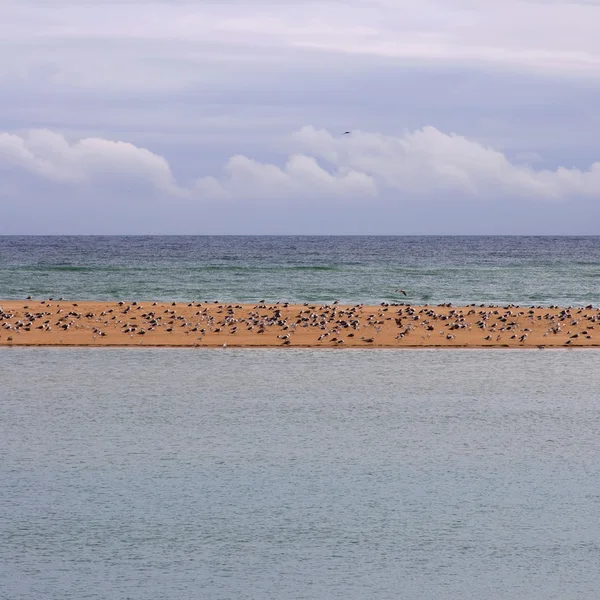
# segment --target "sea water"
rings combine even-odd
[[[600,372],[596,350],[418,350],[112,349],[0,348],[0,596],[3,600],[208,599],[314,600],[393,599],[596,600],[600,586]]]
[[[266,301],[376,303],[398,301],[420,304],[515,303],[529,305],[584,305],[600,302],[600,237],[454,237],[284,236],[116,237],[0,236],[0,299],[62,297],[76,299],[214,300],[244,302]]]
[[[0,600],[161,599],[383,599],[394,598],[595,599],[600,585],[600,441],[598,351],[572,350],[233,350],[0,348]],[[0,298],[122,299],[327,302],[498,303],[581,305],[600,303],[600,237],[21,237],[0,237]]]

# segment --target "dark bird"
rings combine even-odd
[[[346,131],[342,134],[344,135],[348,135],[351,134],[351,131]]]
[[[405,291],[401,289],[393,290],[396,292],[401,292],[404,296],[408,296],[407,295]]]

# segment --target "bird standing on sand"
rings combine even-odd
[[[398,290],[394,290],[394,292],[399,292],[403,294],[405,296],[407,296],[407,294],[404,290],[400,289],[396,289]]]

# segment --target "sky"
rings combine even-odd
[[[600,0],[440,0],[157,0],[2,0],[0,7],[0,234],[566,234],[600,234]]]

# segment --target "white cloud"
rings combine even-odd
[[[233,157],[226,166],[220,180],[213,177],[200,179],[199,188],[223,197],[287,197],[315,193],[327,199],[334,195],[371,195],[400,202],[421,199],[439,199],[439,195],[448,195],[450,201],[466,197],[478,200],[506,198],[525,198],[543,200],[557,200],[583,196],[600,198],[600,163],[594,163],[588,170],[560,167],[555,170],[535,169],[526,163],[513,163],[501,152],[459,135],[444,133],[431,126],[399,136],[393,136],[357,131],[348,136],[335,136],[325,130],[305,127],[292,136],[292,144],[303,154],[294,154],[283,168],[258,162],[242,156]]]
[[[0,169],[6,181],[12,176],[16,182],[26,173],[35,178],[78,191],[102,190],[108,185],[126,198],[134,186],[141,194],[150,192],[161,197],[187,197],[200,200],[226,200],[230,203],[276,201],[281,208],[290,203],[296,206],[318,202],[335,204],[339,200],[378,198],[385,203],[438,200],[443,196],[449,202],[465,198],[477,201],[506,198],[512,199],[561,200],[584,197],[600,198],[600,162],[595,163],[587,170],[563,167],[554,170],[535,168],[529,163],[512,162],[502,152],[456,134],[448,134],[431,127],[397,136],[357,131],[346,137],[308,126],[293,134],[286,144],[287,157],[282,166],[239,155],[231,157],[217,175],[199,178],[188,185],[176,182],[167,159],[127,142],[92,137],[70,142],[61,134],[46,130],[32,130],[21,135],[0,133]]]
[[[168,163],[164,158],[130,143],[96,138],[87,138],[71,143],[61,134],[46,130],[31,130],[23,135],[0,133],[0,172],[25,171],[33,175],[58,183],[85,186],[102,186],[108,182],[115,185],[131,182],[139,183],[160,193],[172,195],[185,195],[187,192],[175,183]]]
[[[273,164],[266,164],[241,155],[234,156],[226,164],[221,178],[205,177],[198,180],[195,188],[200,194],[229,199],[247,199],[299,200],[311,205],[313,199],[331,201],[338,199],[363,198],[377,195],[377,190],[372,177],[361,171],[350,169],[344,165],[340,165],[335,169],[328,170],[319,164],[315,157],[301,154],[297,154],[289,157],[284,166],[280,167]]]

